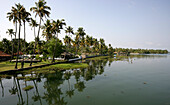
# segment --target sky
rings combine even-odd
[[[92,36],[96,38],[104,38],[107,45],[110,43],[114,48],[134,48],[157,49],[166,49],[170,52],[170,0],[46,0],[47,5],[51,7],[51,13],[49,19],[57,20],[58,19],[65,19],[67,26],[73,26],[75,33],[79,27],[84,27],[86,34]],[[11,39],[6,33],[7,29],[11,28],[15,29],[15,27],[12,22],[11,22],[6,18],[7,14],[16,3],[21,3],[27,9],[25,10],[29,11],[31,6],[32,8],[38,0],[1,0],[0,7],[0,41],[4,38]],[[26,41],[30,42],[34,40],[34,35],[32,30],[28,23],[26,25]],[[62,40],[65,34],[63,30],[59,36]],[[23,29],[22,27],[21,37],[23,38]],[[31,12],[33,18],[35,18],[35,14]],[[39,23],[39,18],[36,16],[36,18]],[[42,37],[41,35],[41,39],[45,39]]]

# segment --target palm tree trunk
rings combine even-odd
[[[24,24],[24,52],[23,50],[24,53],[23,54],[27,54],[25,53],[26,51],[26,45],[25,41],[26,37],[25,28],[25,21]],[[21,68],[25,67],[24,66],[24,55],[23,56],[23,60],[21,64]]]
[[[20,86],[18,78],[17,81],[19,92],[21,99],[21,104],[25,103],[23,101],[23,99]]]
[[[52,62],[51,62],[52,64],[55,60],[54,59],[55,55],[55,51],[57,46],[58,34],[57,32],[56,43],[54,49]]]
[[[35,27],[34,28],[34,34],[35,40],[35,44],[34,48],[33,53],[35,53],[36,43],[36,38]],[[33,57],[31,57],[30,67],[31,65],[32,67],[32,61]],[[32,56],[33,56],[33,55],[32,54]]]
[[[2,90],[2,97],[4,97],[4,89],[3,84],[1,79],[0,77],[0,81]]]
[[[11,35],[12,47],[12,54],[10,62],[11,62],[12,58],[13,59],[14,47],[14,43],[12,39],[12,35]]]
[[[19,23],[19,29],[18,40],[18,44],[17,53],[17,57],[16,62],[15,69],[17,69],[17,66],[19,54],[20,44],[20,35],[21,23]]]
[[[40,28],[41,27],[41,17],[40,17],[39,29],[38,30],[37,38],[35,37],[35,46],[34,46],[33,54],[35,54],[35,49],[37,44],[37,38],[39,38]],[[32,66],[32,59],[33,59],[33,55],[32,56],[31,58],[30,66]],[[35,34],[35,32],[34,33]],[[34,30],[35,30],[35,29]],[[35,35],[34,35],[35,36]]]
[[[37,38],[39,39],[39,36],[41,24],[41,20],[42,20],[40,16],[40,21],[39,26]],[[38,49],[38,55],[39,53],[39,47],[37,47]],[[37,43],[38,45],[38,42]]]

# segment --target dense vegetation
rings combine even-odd
[[[129,48],[131,49],[125,48],[116,48],[114,49],[113,50],[113,51],[120,52],[134,53],[145,54],[167,54],[168,52],[168,50],[162,50],[158,49],[160,50],[150,49],[135,49]]]

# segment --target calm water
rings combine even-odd
[[[16,74],[11,77],[1,78],[0,97],[0,105],[15,105],[19,104],[32,105],[90,105],[170,105],[170,55],[144,55],[142,56],[130,57],[122,61],[113,61],[112,59],[108,59],[93,61],[87,61],[90,66],[85,69],[81,69],[67,70],[62,72],[56,71],[55,73],[45,74],[41,73],[37,74],[32,73],[30,74]],[[37,77],[31,80],[27,81],[23,79],[15,78],[21,76],[32,76]],[[24,91],[23,88],[29,85],[35,86],[34,88],[28,91]]]

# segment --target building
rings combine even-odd
[[[11,55],[5,53],[1,51],[0,52],[0,61],[5,61],[11,59]]]

